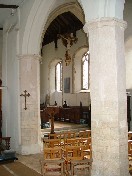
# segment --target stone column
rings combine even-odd
[[[124,21],[113,18],[100,18],[102,19],[92,21],[84,25],[85,32],[89,33],[90,67],[90,82],[91,104],[91,119],[92,141],[92,155],[93,159],[92,172],[92,176],[129,176],[128,167],[128,133],[127,121],[126,98],[126,84],[125,75],[126,77],[125,69],[124,46],[124,31],[126,24]]]
[[[40,60],[40,56],[38,55],[21,55],[23,56],[19,56],[19,65],[20,85],[20,94],[24,94],[25,89],[30,95],[31,96],[27,97],[26,102],[27,109],[25,111],[25,98],[22,96],[20,96],[20,118],[21,136],[21,140],[20,153],[25,154],[31,154],[40,152],[40,136],[41,138],[40,131],[40,75],[40,65],[39,67]]]

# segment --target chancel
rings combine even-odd
[[[63,35],[58,35],[62,40],[63,45],[66,47],[65,60],[66,65],[67,67],[70,63],[72,59],[70,53],[70,49],[74,42],[75,43],[76,43],[78,39],[77,39],[76,35],[73,35],[73,33],[69,34],[70,33],[67,33]]]
[[[4,171],[3,175],[10,175],[9,168],[14,175],[20,175],[14,168],[19,165],[21,168],[25,168],[20,162],[37,171],[34,175],[44,175],[58,171],[60,175],[69,175],[114,176],[129,176],[132,171],[132,123],[131,119],[132,113],[132,105],[131,101],[132,89],[132,14],[132,0],[98,0],[94,1],[88,0],[49,0],[36,0],[0,0],[0,78],[1,82],[0,91],[0,145],[1,149],[8,153],[9,147],[5,148],[7,140],[10,144],[10,148],[18,154],[18,160],[11,165],[0,167],[0,174]],[[51,163],[56,168],[51,168]]]

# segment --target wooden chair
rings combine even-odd
[[[64,133],[64,139],[69,139],[77,137],[76,136],[75,132],[71,132],[67,131],[69,132]]]
[[[81,138],[83,144],[88,143],[86,144],[91,144],[91,137],[87,138]]]
[[[129,131],[128,134],[128,140],[132,140],[132,131]]]
[[[128,140],[128,153],[129,167],[129,172],[132,173],[132,140]]]
[[[65,161],[65,169],[67,172],[68,174],[68,170],[71,169],[71,161],[74,160],[83,160],[83,155],[84,157],[83,152],[83,151],[80,146],[66,146],[64,150],[63,148],[64,153],[64,157],[63,157]]]
[[[91,137],[91,130],[86,130],[84,131],[79,131],[79,137],[82,138],[87,138]]]
[[[81,176],[79,175],[86,176],[91,176],[92,162],[94,160],[90,159],[86,159],[84,160],[72,160],[71,163],[71,174],[69,175],[74,176]]]
[[[91,136],[91,130],[86,130],[86,135],[89,139]]]
[[[66,145],[67,147],[67,139],[70,139],[71,139],[71,142],[73,138],[74,141],[75,136],[75,132],[64,132],[66,133],[62,133],[60,137],[61,143],[61,145],[64,149]],[[70,140],[69,140],[69,141],[70,141]]]
[[[45,148],[44,151],[44,159],[40,161],[41,165],[41,171],[43,176],[58,175],[63,176],[65,175],[64,166],[64,159],[62,159],[62,151],[61,147],[57,147],[53,148]]]
[[[55,175],[59,176],[57,175],[63,176],[65,175],[64,166],[64,160],[62,159],[60,160],[55,160],[57,161],[51,160],[42,160],[40,161],[41,165],[41,170],[42,176],[51,176]]]
[[[62,138],[62,134],[61,133],[57,133],[51,134],[52,133],[48,134],[48,138],[51,139],[61,139]]]
[[[53,148],[44,148],[44,159],[47,160],[52,159],[57,160],[62,159],[62,148],[60,147],[55,147]]]
[[[72,138],[73,139],[66,139],[65,146],[76,146],[77,144],[76,139]]]
[[[132,140],[128,140],[128,155],[132,155]]]
[[[83,155],[84,159],[92,159],[92,148],[91,144],[86,144],[82,146],[83,153],[84,157]]]
[[[92,157],[92,148],[91,141],[91,137],[87,138],[81,138],[80,144],[83,151],[84,157],[84,159],[91,159]]]
[[[44,147],[49,147],[50,148],[57,147],[61,146],[61,142],[60,139],[45,139],[43,140],[44,144]]]
[[[79,137],[82,138],[86,138],[86,134],[85,131],[79,131]]]
[[[48,139],[57,139],[57,134],[55,133],[53,134],[49,133],[48,135]]]
[[[66,139],[66,143],[65,146],[79,146],[83,145],[83,139],[81,138],[74,138],[70,139]]]

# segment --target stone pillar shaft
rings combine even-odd
[[[20,153],[25,154],[29,154],[36,153],[40,152],[40,126],[40,110],[39,106],[40,102],[40,94],[39,96],[40,88],[40,81],[39,74],[40,76],[39,68],[39,64],[40,56],[36,55],[21,55],[23,56],[19,56],[19,64],[20,84],[20,94],[24,94],[25,89],[30,95],[31,96],[27,97],[26,105],[27,109],[25,111],[25,99],[22,95],[20,98],[20,115],[21,123],[20,121],[21,131],[21,140]]]
[[[128,176],[128,146],[127,126],[126,93],[126,84],[125,75],[126,77],[125,69],[124,46],[124,31],[126,24],[124,21],[113,18],[101,18],[103,19],[93,21],[86,24],[84,28],[89,34],[90,65],[90,75],[91,79],[90,83],[91,101],[91,119],[92,141],[92,151],[93,161],[92,172],[92,176]]]

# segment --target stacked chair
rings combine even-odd
[[[83,175],[91,176],[92,158],[91,138],[91,134],[90,130],[85,130],[87,131],[81,131],[80,133],[70,132],[65,132],[53,134],[49,134],[49,135],[48,139],[44,139],[43,142],[44,150],[44,155],[43,160],[39,161],[41,162],[41,166],[42,174],[44,176],[56,175],[65,176],[74,176]]]
[[[63,176],[65,175],[64,170],[64,159],[62,159],[62,151],[60,147],[55,147],[51,148],[52,147],[48,148],[45,148],[44,153],[44,159],[40,161],[41,163],[41,171],[43,176],[58,175]]]
[[[129,172],[132,173],[132,132],[130,132],[132,131],[128,132],[128,152],[129,166]]]
[[[85,175],[89,176],[91,175],[92,161],[92,147],[91,142],[92,144],[91,137],[91,132],[90,130],[87,130],[83,131],[79,131],[79,133],[69,132],[62,133],[50,134],[48,139],[44,139],[44,159],[45,160],[41,161],[42,166],[42,170],[43,176],[46,176],[46,168],[49,163],[53,163],[53,165],[58,164],[59,173],[64,176],[67,175],[76,176],[80,175],[84,176]],[[132,175],[132,131],[128,131],[128,150],[129,170]],[[54,175],[55,172],[51,172],[53,173],[50,175]],[[58,171],[56,166],[55,170]],[[53,167],[52,170],[53,171]]]

